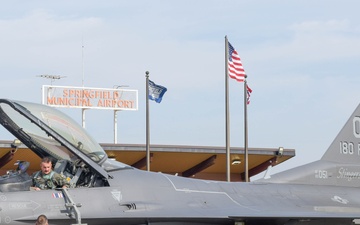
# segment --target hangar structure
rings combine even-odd
[[[164,145],[150,145],[150,171],[208,180],[217,180],[226,181],[226,154],[225,147],[205,146]],[[249,148],[248,153],[249,177],[253,176],[264,171],[270,166],[275,166],[295,156],[295,149],[273,148]],[[101,145],[108,155],[109,158],[125,163],[139,169],[146,170],[146,148],[145,144],[116,144],[102,143]],[[15,153],[13,141],[0,141],[0,170],[1,174],[6,174],[6,171],[15,169],[15,156],[13,160],[13,155],[16,154],[16,159],[22,159],[30,162],[30,166],[28,170],[29,174],[39,170],[40,158],[23,144],[19,145]],[[245,181],[244,152],[244,148],[233,147],[229,149],[231,161],[230,172],[231,181]]]

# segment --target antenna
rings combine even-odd
[[[82,35],[82,87],[84,87],[84,39]]]
[[[41,78],[51,79],[51,86],[53,85],[53,81],[56,80],[58,80],[62,78],[64,78],[67,76],[56,75],[52,75],[45,74],[41,75],[37,75],[37,77],[43,77]]]

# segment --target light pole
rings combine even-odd
[[[118,137],[117,132],[117,111],[120,111],[115,109],[114,112],[114,144],[117,144],[117,135]],[[113,89],[118,89],[122,87],[129,87],[129,85],[115,85],[114,84]],[[121,98],[122,95],[118,96]]]

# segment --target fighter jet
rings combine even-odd
[[[0,99],[0,123],[18,139],[40,157],[53,157],[55,166],[54,170],[71,179],[69,188],[31,191],[32,180],[27,171],[28,163],[22,158],[17,168],[0,177],[0,224],[33,224],[39,214],[44,214],[49,218],[50,224],[112,224],[193,225],[216,224],[252,225],[265,224],[284,225],[353,224],[355,219],[360,218],[360,104],[357,108],[321,159],[312,163],[274,175],[270,178],[251,182],[228,182],[201,180],[139,170],[123,163],[108,159],[106,154],[96,141],[81,127],[70,118],[56,109],[44,105],[4,99]]]

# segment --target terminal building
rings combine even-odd
[[[119,144],[114,140],[114,144],[106,143],[100,144],[110,158],[140,169],[186,177],[190,177],[196,179],[201,179],[225,181],[230,177],[230,181],[245,181],[245,152],[243,148],[235,147],[230,147],[230,159],[227,163],[228,156],[225,147],[207,146],[156,145],[150,145],[148,153],[144,144]],[[126,89],[108,89],[62,86],[52,86],[43,85],[42,103],[53,107],[74,108],[79,108],[85,113],[85,109],[101,109],[114,110],[114,137],[116,137],[117,123],[116,112],[126,110],[138,110],[138,91]],[[279,164],[295,156],[295,149],[273,148],[248,148],[248,176],[249,178],[264,171],[268,168]],[[15,148],[13,144],[13,140],[4,140],[0,142],[0,173],[5,175],[7,171],[16,169],[14,158],[30,162],[29,173],[39,170],[40,158],[23,144]],[[150,155],[150,164],[148,169],[146,155]],[[50,76],[51,79],[56,79]]]

